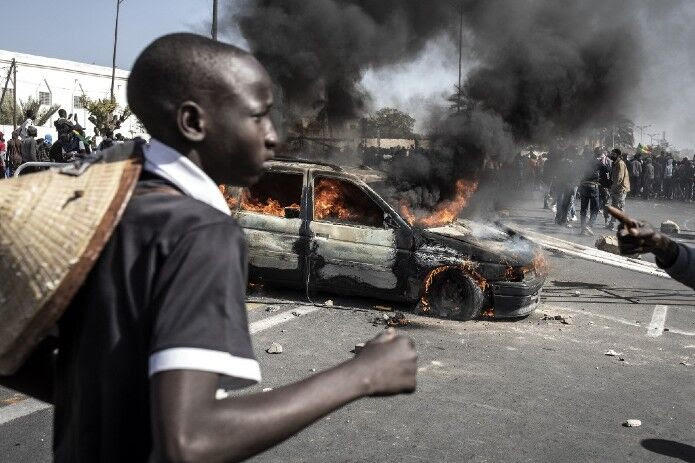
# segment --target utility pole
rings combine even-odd
[[[653,146],[654,137],[656,137],[661,134],[657,133],[653,133],[655,134],[647,134],[650,138],[650,145]]]
[[[459,53],[458,74],[457,97],[457,114],[460,113],[462,104],[461,100],[462,94],[462,54],[463,32],[463,2],[460,7],[459,42]]]
[[[0,108],[2,107],[6,93],[7,88],[13,69],[15,65],[15,59],[13,58],[9,69],[6,78],[5,83],[3,87],[2,94],[0,97]]]
[[[218,37],[218,29],[217,25],[218,21],[218,0],[213,0],[212,23],[211,33],[212,39],[216,41]]]
[[[644,143],[643,142],[643,133],[644,129],[648,128],[652,126],[652,124],[648,124],[646,125],[635,125],[634,128],[639,129],[640,133],[640,144]]]
[[[13,58],[14,67],[13,68],[13,106],[13,131],[16,130],[17,126],[16,115],[17,117],[17,70],[16,63]]]
[[[114,40],[113,54],[112,65],[112,74],[111,83],[110,96],[112,103],[115,99],[114,94],[115,72],[116,62],[117,42],[118,38],[118,29],[119,17],[120,5],[125,0],[116,0],[117,6],[115,25]]]

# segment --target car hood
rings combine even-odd
[[[514,266],[529,266],[540,250],[538,246],[522,236],[497,224],[460,219],[448,225],[424,229],[423,234],[427,239],[432,240],[441,245],[452,247],[461,252],[468,254],[473,258],[480,261],[504,264]]]

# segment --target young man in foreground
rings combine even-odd
[[[144,172],[120,222],[77,296],[61,319],[57,371],[54,451],[56,461],[238,461],[270,448],[330,412],[360,397],[413,392],[416,384],[416,355],[412,341],[388,331],[374,339],[353,359],[300,382],[263,393],[214,399],[219,386],[239,387],[260,381],[260,372],[251,344],[244,301],[246,282],[246,249],[242,230],[233,219],[217,184],[252,185],[262,176],[265,163],[273,158],[277,135],[270,118],[272,87],[266,71],[251,55],[236,48],[192,34],[172,34],[156,40],[144,50],[133,66],[128,85],[128,103],[153,138],[146,149]]]

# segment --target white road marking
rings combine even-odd
[[[260,332],[289,321],[303,315],[305,315],[317,311],[320,307],[312,306],[306,306],[308,307],[295,308],[274,316],[269,317],[255,322],[251,323],[249,329],[250,333],[253,334]]]
[[[668,306],[662,305],[656,305],[654,310],[650,324],[648,328],[647,336],[652,337],[657,337],[662,335],[664,330]]]
[[[695,336],[695,332],[691,332],[683,331],[676,329],[669,328],[669,333],[680,334],[680,335],[691,336]],[[687,345],[686,348],[688,347]]]
[[[4,407],[0,407],[0,425],[4,424],[19,418],[51,407],[51,404],[46,403],[32,398],[27,398],[27,399]]]

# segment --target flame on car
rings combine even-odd
[[[433,212],[424,216],[418,216],[408,204],[401,203],[400,208],[401,214],[410,224],[426,228],[444,225],[452,222],[458,218],[461,212],[466,206],[478,187],[478,182],[469,180],[459,179],[456,183],[456,192],[453,199],[442,202],[438,204]]]
[[[239,203],[238,195],[239,189],[236,187],[232,187],[225,185],[219,185],[219,190],[223,195],[230,209],[235,210]]]
[[[321,220],[336,218],[343,220],[354,220],[360,218],[356,211],[353,211],[347,208],[344,202],[345,194],[340,181],[330,178],[321,178],[316,181],[314,188],[314,219]]]
[[[243,211],[255,212],[278,217],[285,217],[285,209],[300,209],[300,205],[295,203],[285,207],[277,200],[269,197],[262,201],[259,197],[254,197],[249,189],[243,189],[241,197],[241,207]]]
[[[487,280],[475,271],[475,264],[472,262],[467,262],[457,265],[448,265],[437,267],[430,271],[427,275],[424,280],[422,295],[420,301],[420,309],[424,314],[430,310],[430,304],[428,300],[431,285],[437,276],[446,271],[453,269],[459,270],[464,274],[472,279],[480,288],[484,292],[486,289],[488,284]]]

